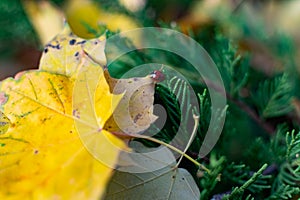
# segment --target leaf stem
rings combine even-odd
[[[145,139],[159,144],[165,146],[170,149],[180,154],[195,164],[195,165],[204,170],[209,174],[211,173],[211,171],[203,165],[188,155],[183,151],[169,144],[157,139],[147,136],[135,134],[130,134],[130,136],[132,136],[136,138]]]
[[[183,152],[184,152],[184,154],[186,153],[192,142],[194,138],[198,128],[199,122],[199,116],[193,114],[194,124],[193,130],[188,142]],[[183,158],[183,154],[181,154],[181,156],[179,160],[176,165],[176,167],[177,169],[179,165]]]
[[[152,137],[147,136],[138,134],[128,134],[117,132],[110,132],[113,134],[121,138],[126,139],[134,138],[145,139],[149,141],[151,141],[164,146],[182,155],[174,168],[178,168],[179,165],[183,157],[187,158],[189,160],[193,163],[200,168],[204,170],[209,174],[211,173],[211,171],[203,165],[188,155],[186,153],[192,142],[195,135],[196,134],[199,123],[199,116],[195,115],[193,115],[194,121],[195,122],[194,125],[192,133],[188,142],[184,150],[185,151],[182,151],[179,149],[167,143],[160,140],[156,139]]]

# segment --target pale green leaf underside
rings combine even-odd
[[[198,200],[200,197],[200,192],[192,176],[184,169],[180,168],[175,170],[171,167],[167,167],[160,170],[152,172],[146,173],[139,173],[135,174],[116,171],[114,175],[107,188],[107,192],[104,199],[106,200],[123,199],[131,199],[156,200],[160,199],[167,200],[165,199],[176,200]]]

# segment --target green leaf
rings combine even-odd
[[[166,199],[179,200],[183,199],[188,200],[198,200],[200,197],[200,192],[195,182],[189,172],[184,169],[180,168],[175,170],[171,167],[167,167],[160,170],[152,172],[146,173],[136,173],[136,174],[117,171],[114,175],[112,179],[107,188],[107,193],[104,200],[119,199],[141,199],[145,200],[160,199]]]
[[[160,199],[175,199],[195,200],[200,198],[200,192],[193,178],[185,169],[177,168],[177,164],[173,153],[167,148],[163,147],[153,148],[149,149],[141,143],[136,141],[132,141],[129,146],[134,152],[138,152],[138,154],[120,154],[121,163],[129,159],[131,162],[129,168],[123,168],[121,167],[116,170],[111,180],[106,189],[105,200],[118,199],[141,199],[145,200]]]

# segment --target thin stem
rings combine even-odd
[[[210,173],[210,170],[203,165],[198,162],[184,152],[177,148],[169,144],[154,138],[146,136],[141,135],[137,135],[137,137],[135,134],[136,138],[138,138],[145,139],[159,144],[163,145],[172,150],[180,154],[192,162],[199,167],[206,171],[208,172],[206,173]]]
[[[197,131],[199,123],[199,116],[193,115],[194,123],[194,125],[192,133],[186,146],[183,152],[184,152],[185,155],[192,142]],[[183,154],[181,154],[181,156],[177,163],[175,167],[178,168],[179,165],[183,158]]]
[[[130,134],[130,135],[122,133],[116,132],[110,132],[113,134],[123,139],[129,139],[136,138],[145,139],[149,141],[151,141],[164,146],[180,154],[195,164],[195,165],[204,170],[209,174],[211,173],[211,171],[203,165],[188,155],[184,152],[177,148],[169,144],[157,139],[147,136],[136,134]]]

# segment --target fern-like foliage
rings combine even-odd
[[[267,200],[276,200],[281,199],[285,200],[292,199],[294,195],[300,194],[300,188],[298,187],[291,187],[293,186],[283,184],[283,185],[278,186],[278,188],[274,191],[273,191],[272,195],[267,198]]]
[[[194,125],[193,114],[199,115],[199,109],[196,102],[192,102],[190,95],[191,91],[191,87],[182,79],[176,76],[171,78],[167,76],[166,80],[164,84],[160,84],[156,85],[155,100],[154,104],[161,104],[165,111],[167,115],[167,119],[163,127],[159,127],[156,122],[148,129],[148,134],[153,135],[153,133],[157,133],[153,137],[168,143],[173,139],[176,134],[189,135],[192,131]],[[200,110],[207,110],[208,103],[204,103],[200,105]],[[145,145],[152,146],[152,145],[156,146],[155,144],[147,141],[142,140]],[[206,95],[205,91],[202,95],[198,95],[199,98],[204,99]],[[156,113],[156,110],[154,110],[154,114],[157,114],[159,118],[160,113]],[[206,121],[204,119],[202,123]],[[198,101],[197,99],[194,100]]]
[[[267,165],[263,165],[259,171],[257,173],[260,175],[253,173],[249,167],[244,164],[237,164],[231,163],[225,170],[223,173],[223,177],[228,181],[234,184],[235,185],[240,185],[240,188],[238,193],[239,193],[243,194],[245,189],[246,189],[252,193],[261,191],[265,189],[270,188],[269,181],[269,179],[272,177],[268,175],[262,175],[263,171],[266,169]]]
[[[285,160],[280,167],[279,172],[274,181],[272,188],[272,195],[268,198],[270,199],[274,199],[278,198],[283,199],[288,199],[295,195],[300,194],[300,156],[299,158],[300,152],[300,133],[296,134],[295,131],[291,131],[293,132],[287,132],[286,135],[286,145]]]
[[[201,190],[201,200],[207,200],[212,195],[213,191],[218,183],[221,181],[221,176],[222,172],[225,167],[226,161],[225,157],[223,157],[217,158],[215,154],[212,153],[210,157],[210,162],[208,166],[207,164],[207,168],[211,170],[211,173],[204,173],[203,176],[199,176],[199,182]]]
[[[266,80],[259,84],[257,91],[253,96],[253,100],[256,104],[262,116],[265,118],[275,117],[284,115],[290,112],[293,108],[291,104],[292,94],[292,86],[289,80],[289,78],[287,74],[281,74],[274,78],[269,80]]]
[[[265,169],[267,168],[267,164],[265,164],[245,182],[240,187],[236,187],[232,190],[231,194],[225,196],[223,199],[228,200],[238,200],[242,199],[244,193],[246,189],[251,190],[253,191],[251,192],[257,192],[267,188],[269,188],[269,186],[264,184],[266,184],[266,181],[262,180],[269,177],[266,176],[263,176],[262,174]],[[261,180],[257,180],[261,177],[263,178]],[[249,198],[250,198],[250,196],[246,197]],[[240,171],[239,169],[238,171]]]
[[[226,90],[231,96],[236,97],[238,96],[241,89],[246,85],[248,81],[249,69],[249,59],[245,56],[243,57],[237,53],[237,47],[233,45],[234,44],[224,37],[220,35],[217,35],[215,41],[216,45],[222,48],[215,48],[209,49],[210,53],[216,64],[221,74]]]

